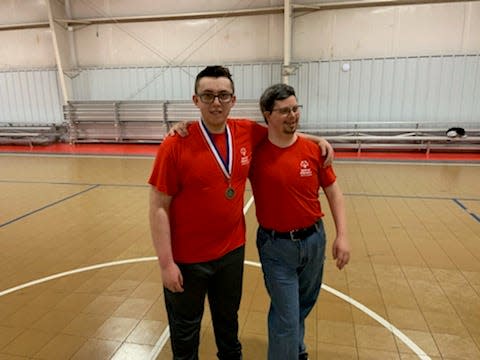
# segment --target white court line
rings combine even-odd
[[[132,263],[145,262],[157,260],[157,257],[145,257],[143,258],[129,259],[110,262],[99,264],[59,273],[39,279],[19,285],[15,287],[1,291],[0,293],[0,297],[11,293],[25,288],[43,283],[52,280],[71,275],[92,270],[114,266],[127,264]]]
[[[330,293],[338,297],[354,306],[378,322],[391,332],[404,343],[414,352],[415,352],[420,359],[425,360],[431,360],[431,358],[407,336],[403,333],[397,328],[379,315],[354,299],[327,285],[323,284],[322,283],[321,288]],[[246,259],[245,264],[261,268],[261,264],[256,262],[248,261]]]
[[[168,342],[170,335],[169,328],[168,324],[165,329],[162,333],[159,339],[151,351],[149,357],[150,360],[156,360],[158,356],[167,342]]]
[[[335,289],[328,286],[329,285],[322,284],[321,288],[340,298],[354,306],[378,322],[391,332],[398,338],[414,352],[415,352],[420,359],[425,360],[431,360],[431,358],[418,346],[407,336],[397,328],[379,315],[362,304],[348,296]]]
[[[248,211],[251,205],[253,204],[254,200],[253,196],[251,196],[250,199],[249,199],[244,207],[243,212],[245,216]]]
[[[407,336],[393,325],[370,309],[348,296],[322,283],[322,289],[329,292],[354,306],[358,309],[378,322],[398,338],[407,346],[422,360],[432,360],[429,356]],[[143,262],[153,261],[157,261],[157,257],[145,257],[140,258],[121,260],[100,264],[90,266],[56,274],[29,282],[4,290],[0,292],[0,297],[25,288],[70,275],[97,269],[120,265]],[[159,354],[169,339],[169,327],[167,326],[152,350],[149,359],[155,359]],[[260,263],[246,260],[244,264],[261,268]],[[244,208],[244,214],[253,203],[253,196],[248,201]]]

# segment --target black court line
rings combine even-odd
[[[458,205],[478,222],[480,222],[480,216],[468,210],[468,208],[460,201],[480,201],[480,199],[476,198],[459,198],[443,197],[423,196],[419,196],[397,195],[384,195],[374,194],[352,193],[345,193],[344,196],[360,196],[371,197],[390,198],[413,199],[437,200],[445,200],[454,201]]]
[[[385,194],[357,193],[350,193],[346,192],[348,193],[343,193],[344,196],[348,196],[390,198],[413,199],[438,200],[448,200],[450,201],[454,199],[465,201],[480,201],[480,197],[475,199],[475,197],[471,198],[465,197],[453,198],[450,196],[438,196],[416,195],[407,195]],[[150,187],[151,185],[147,183],[143,184],[126,184],[104,183],[94,183],[96,184],[88,183],[64,182],[47,181],[21,180],[16,180],[0,179],[0,183],[14,183],[40,184],[63,185],[97,186],[116,187]],[[246,187],[245,191],[251,192],[251,189],[247,188]],[[324,194],[323,192],[320,193]]]
[[[100,185],[96,184],[98,185],[93,185],[87,189],[81,191],[49,204],[35,210],[29,212],[14,219],[8,221],[2,224],[0,224],[0,228],[18,221],[29,216],[46,209],[64,201],[65,201],[82,194],[98,187]]]
[[[400,195],[380,194],[358,193],[344,193],[344,196],[355,196],[362,197],[360,196],[369,197],[389,198],[412,199],[437,200],[453,200],[453,198],[452,197],[444,196],[437,196],[415,195]],[[480,201],[480,198],[457,198],[457,199],[465,201]]]
[[[46,181],[12,180],[5,180],[0,179],[0,183],[27,184],[38,184],[59,185],[63,185],[86,186],[91,186],[98,185],[96,186],[125,187],[148,187],[150,184],[126,184],[104,183],[94,183],[96,184],[88,183],[66,182]]]
[[[8,180],[0,180],[0,183],[31,183],[42,184],[65,185],[74,185],[91,186],[87,189],[50,204],[4,223],[0,224],[0,228],[52,206],[100,186],[115,187],[149,187],[149,184],[140,185],[138,184],[93,184],[85,183],[63,182],[40,181]],[[372,197],[383,198],[415,199],[432,200],[446,200],[453,201],[458,205],[477,221],[480,222],[480,217],[474,213],[469,211],[460,201],[480,201],[480,198],[457,198],[437,196],[430,196],[398,195],[380,194],[358,193],[344,193],[344,196]],[[252,190],[246,189],[248,193]]]
[[[479,216],[474,213],[470,211],[469,210],[460,200],[464,200],[465,202],[465,199],[461,199],[453,198],[452,200],[465,211],[476,220],[476,221],[480,223],[480,216]]]

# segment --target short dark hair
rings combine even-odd
[[[213,78],[225,77],[229,79],[231,83],[233,93],[235,92],[233,79],[231,74],[228,68],[218,65],[214,65],[216,66],[208,66],[201,71],[197,76],[195,82],[195,86],[194,90],[195,94],[197,94],[198,86],[200,80],[204,77],[215,77]]]
[[[282,100],[286,99],[291,96],[296,96],[294,88],[289,85],[280,83],[271,86],[266,89],[261,96],[260,101],[260,109],[264,118],[266,122],[267,120],[265,116],[264,117],[264,112],[272,112],[274,105],[276,100]]]

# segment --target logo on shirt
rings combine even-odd
[[[302,160],[300,163],[300,176],[303,177],[312,176],[312,171],[310,167],[309,162],[306,160]]]
[[[249,164],[250,160],[247,149],[244,147],[243,146],[240,150],[241,158],[241,164],[242,166],[247,165]]]

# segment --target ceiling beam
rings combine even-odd
[[[0,25],[0,31],[13,30],[31,29],[38,28],[49,28],[49,21],[44,21],[46,22],[25,23],[20,24],[16,24]]]
[[[125,23],[147,22],[170,21],[187,20],[232,17],[283,14],[285,9],[280,5],[279,7],[269,7],[252,9],[206,12],[154,15],[138,16],[116,17],[83,18],[71,19],[55,19],[56,22],[63,24],[66,28],[70,27],[100,24]],[[454,3],[480,1],[480,0],[356,0],[352,1],[332,2],[324,2],[316,4],[305,5],[297,4],[292,4],[293,12],[309,12],[331,10],[374,7],[433,4]],[[0,31],[39,28],[49,28],[49,21],[44,22],[6,25],[0,25]]]

